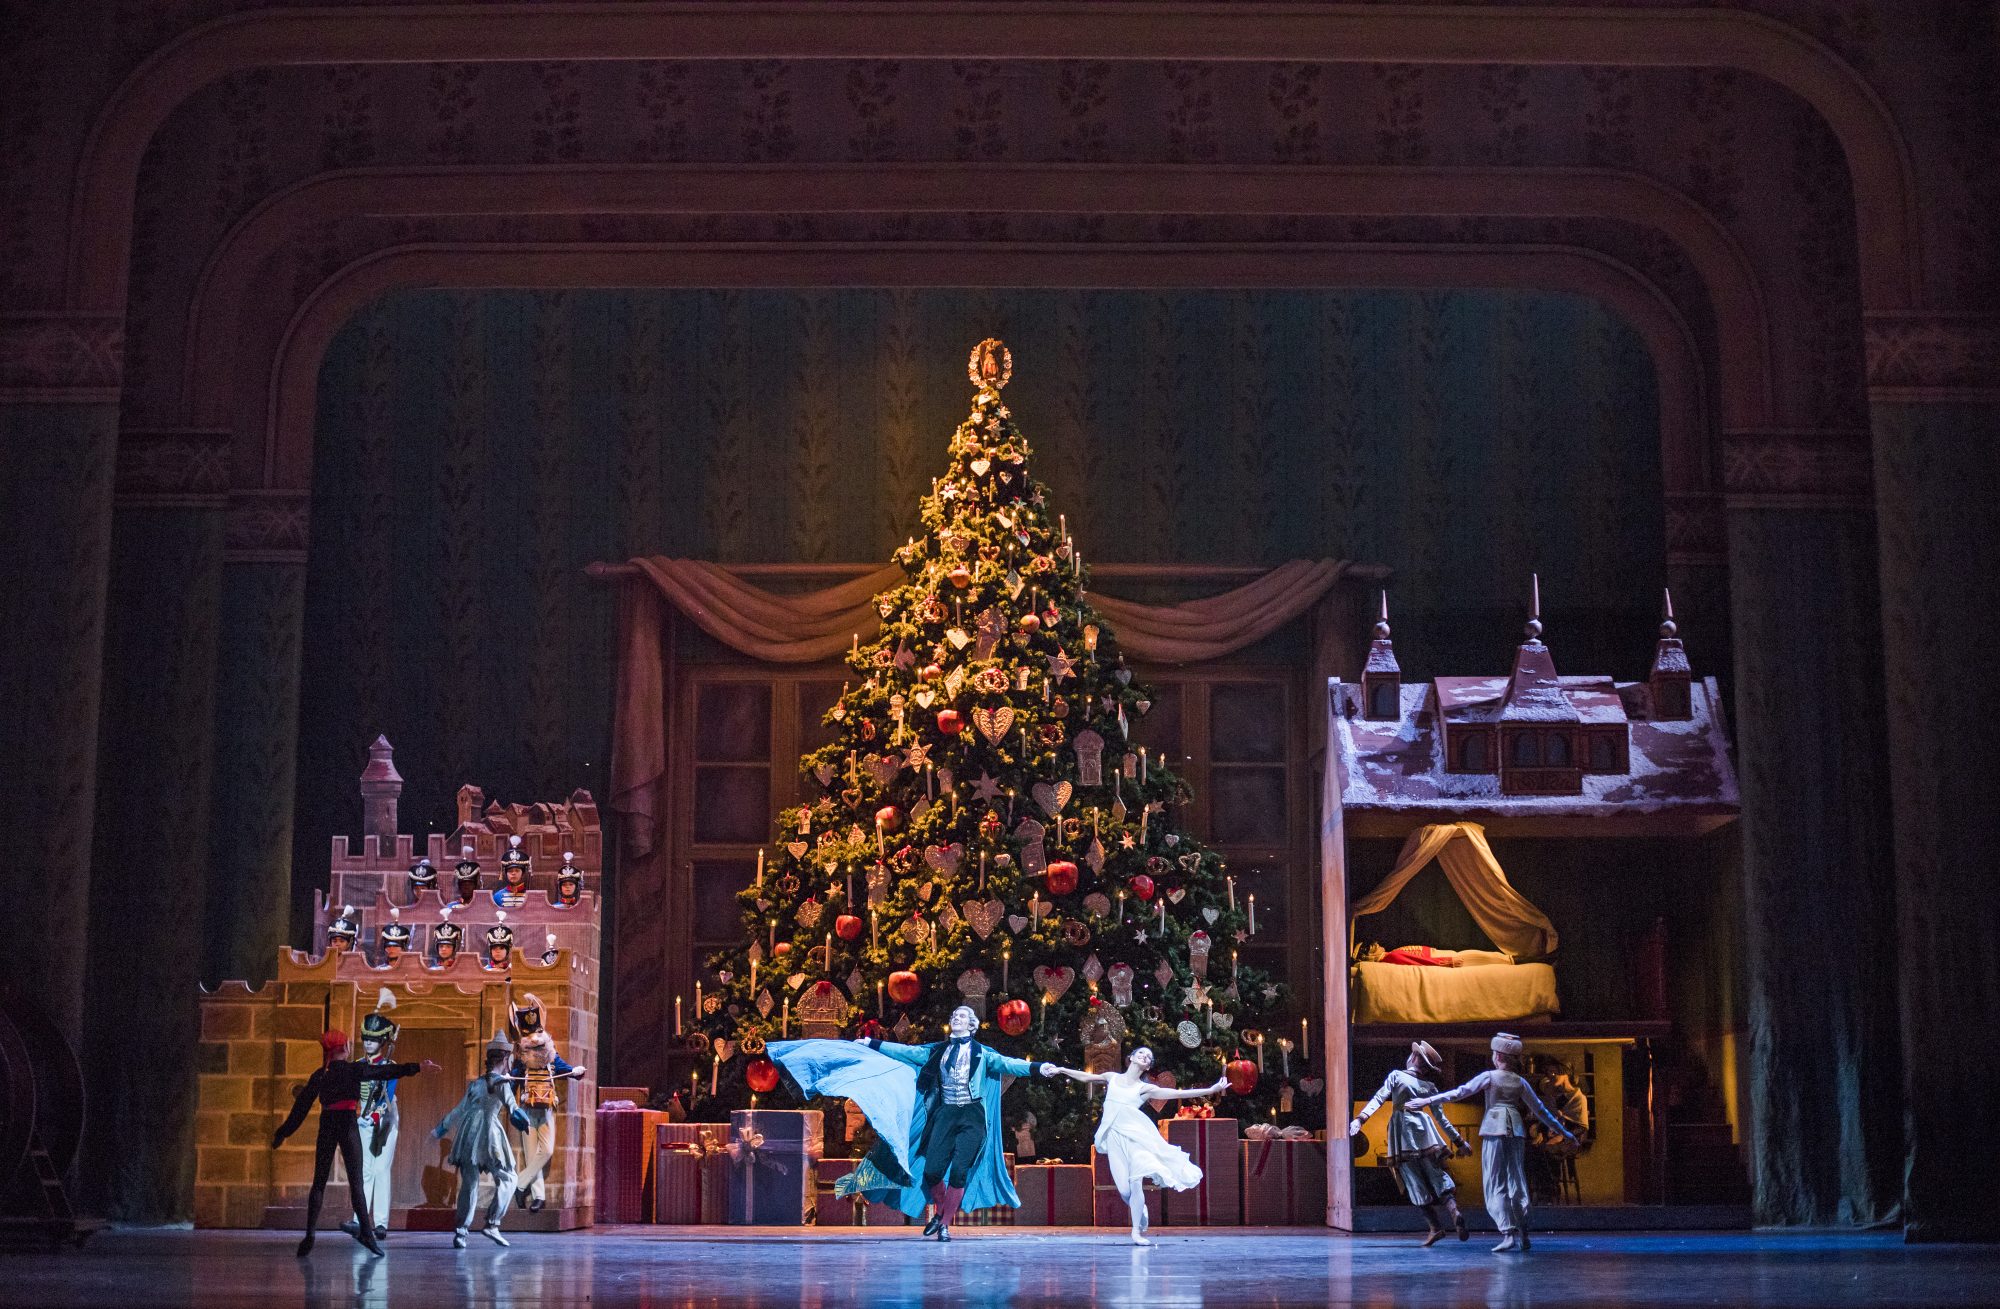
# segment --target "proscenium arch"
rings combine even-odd
[[[581,289],[647,287],[841,288],[990,286],[1065,289],[1233,289],[1370,288],[1542,290],[1585,295],[1603,304],[1640,335],[1654,364],[1660,404],[1663,474],[1668,440],[1704,439],[1711,420],[1703,390],[1703,369],[1694,338],[1671,301],[1636,271],[1595,251],[1553,246],[1411,246],[1023,245],[984,249],[973,262],[962,245],[729,243],[672,245],[410,245],[390,247],[356,260],[327,277],[294,313],[259,376],[269,397],[264,454],[281,488],[309,490],[320,366],[333,339],[360,309],[386,293],[411,288]],[[1667,484],[1668,495],[1706,492],[1712,488]]]
[[[1885,104],[1855,71],[1815,39],[1774,19],[1738,11],[1376,5],[1152,4],[1124,0],[1048,3],[858,3],[827,7],[767,0],[634,3],[431,5],[342,9],[268,9],[232,15],[195,28],[152,54],[116,91],[86,140],[73,190],[64,300],[71,309],[118,314],[123,309],[140,163],[155,132],[177,105],[209,82],[251,67],[389,62],[451,62],[756,59],[760,58],[1051,59],[1544,64],[1736,68],[1782,85],[1814,106],[1842,144],[1853,185],[1862,300],[1870,312],[1914,307],[1923,293],[1912,162]]]
[[[1623,220],[1659,231],[1685,254],[1703,280],[1721,343],[1714,400],[1723,428],[1768,427],[1774,406],[1765,300],[1748,260],[1707,213],[1667,188],[1635,174],[1588,169],[1199,168],[1048,165],[971,166],[843,165],[818,168],[708,168],[354,170],[312,178],[268,199],[225,236],[202,273],[184,336],[181,368],[185,418],[192,426],[223,426],[249,410],[234,379],[245,363],[243,323],[264,261],[301,229],[355,215],[684,212],[695,213],[953,212],[980,206],[1014,212],[1159,212],[1161,190],[1171,191],[1175,213],[1596,217]],[[1680,495],[1707,489],[1715,464],[1706,367],[1689,364],[1688,393],[1697,398],[1689,416],[1663,424],[1663,467],[1669,489]],[[281,441],[240,451],[262,486],[287,480]],[[950,242],[961,263],[989,262],[999,247]],[[1237,248],[1193,245],[1180,257],[1208,265],[1200,250]],[[1668,336],[1692,341],[1677,313]],[[1283,253],[1304,247],[1288,243],[1253,247]],[[1648,303],[1665,303],[1665,296],[1647,282]]]

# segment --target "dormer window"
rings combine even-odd
[[[1377,680],[1372,682],[1368,690],[1367,718],[1383,720],[1392,719],[1398,716],[1398,685],[1389,681]]]
[[[1382,592],[1378,619],[1362,675],[1362,705],[1364,718],[1379,721],[1394,721],[1400,719],[1400,698],[1401,684],[1400,667],[1393,650],[1387,611],[1386,592]]]

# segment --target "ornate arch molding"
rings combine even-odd
[[[301,489],[309,484],[320,365],[335,335],[362,307],[384,294],[409,287],[466,288],[958,286],[1289,288],[1304,286],[1561,290],[1594,298],[1618,314],[1644,339],[1658,376],[1664,463],[1694,480],[1667,479],[1670,519],[1696,512],[1717,495],[1697,459],[1713,446],[1703,363],[1694,336],[1671,301],[1639,273],[1597,252],[1557,246],[1080,245],[973,247],[957,244],[757,244],[514,246],[486,245],[411,245],[390,247],[356,260],[327,277],[298,309],[245,386],[258,386],[268,401],[262,456],[278,487]]]
[[[198,27],[156,52],[117,90],[86,141],[73,196],[65,291],[69,307],[107,313],[122,310],[140,161],[166,115],[201,86],[243,69],[283,65],[421,61],[597,60],[806,58],[1169,59],[1730,67],[1776,81],[1811,104],[1842,142],[1853,183],[1863,300],[1869,311],[1912,308],[1923,295],[1912,164],[1888,109],[1855,71],[1812,37],[1764,16],[1726,10],[1640,10],[1437,6],[1166,4],[1105,0],[990,6],[947,0],[922,4],[867,3],[815,8],[773,0],[698,3],[452,4],[333,9],[273,9],[235,15]]]
[[[219,426],[248,411],[237,369],[258,370],[243,349],[246,316],[269,258],[309,229],[354,216],[409,217],[432,214],[647,213],[734,214],[896,212],[1153,213],[1170,193],[1175,214],[1614,218],[1658,231],[1683,251],[1703,280],[1724,348],[1713,370],[1719,379],[1712,399],[1694,337],[1665,294],[1633,271],[1602,256],[1586,278],[1573,247],[1563,287],[1605,298],[1648,336],[1664,384],[1679,378],[1689,402],[1663,425],[1663,465],[1669,487],[1688,494],[1707,488],[1715,467],[1712,404],[1727,428],[1768,427],[1774,407],[1768,321],[1750,262],[1706,211],[1647,178],[1605,170],[1552,169],[1214,168],[1030,165],[870,165],[788,168],[704,167],[362,170],[322,175],[273,196],[239,223],[213,253],[199,281],[183,342],[181,370],[185,412],[195,425]],[[311,434],[277,422],[262,450],[244,449],[243,474],[264,486],[288,484],[310,463],[293,448]],[[1457,261],[1507,285],[1523,285],[1515,257],[1496,246],[1488,258]],[[1339,266],[1344,284],[1365,284],[1367,259],[1351,247]],[[931,285],[963,283],[969,247],[952,245],[960,266],[926,276]],[[1235,252],[1228,259],[1191,256],[1191,267],[1234,270],[1252,265]],[[1259,247],[1281,260],[1300,246]],[[978,247],[978,261],[992,267],[994,247]],[[729,276],[761,280],[732,262]],[[888,266],[879,285],[905,280]],[[1390,249],[1384,266],[1409,268]],[[1158,268],[1126,257],[1122,269]],[[775,272],[769,285],[793,285]],[[1166,284],[1192,284],[1176,273]]]

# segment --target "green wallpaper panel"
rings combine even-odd
[[[1655,381],[1641,339],[1601,307],[1577,297],[1521,292],[940,290],[404,292],[374,303],[339,335],[322,370],[303,671],[297,862],[301,888],[319,883],[329,834],[358,826],[354,785],[369,738],[386,731],[407,779],[406,827],[448,822],[451,789],[470,779],[507,798],[550,795],[582,782],[603,794],[610,706],[610,594],[580,574],[587,561],[650,551],[736,561],[879,561],[914,528],[915,508],[970,397],[962,360],[973,341],[998,333],[1014,348],[1017,376],[1007,395],[1087,556],[1098,561],[1260,563],[1331,554],[1393,565],[1399,649],[1413,673],[1505,666],[1531,569],[1540,569],[1556,652],[1565,667],[1634,676],[1643,670],[1664,563]]]

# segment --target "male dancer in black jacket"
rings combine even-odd
[[[314,1176],[308,1199],[305,1233],[295,1252],[302,1257],[312,1250],[335,1150],[340,1153],[347,1179],[356,1222],[355,1239],[375,1256],[385,1254],[376,1238],[364,1187],[362,1150],[358,1126],[358,1110],[362,1083],[414,1076],[441,1066],[428,1059],[419,1064],[362,1062],[345,1060],[349,1040],[343,1031],[329,1030],[320,1037],[324,1063],[297,1092],[289,1115],[272,1136],[271,1148],[275,1150],[301,1125],[315,1099],[320,1105]]]

